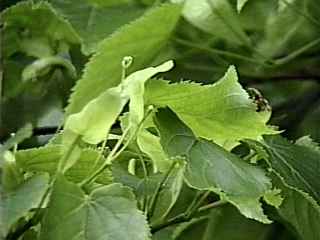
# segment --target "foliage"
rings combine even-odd
[[[0,117],[0,173],[1,177],[0,238],[8,240],[50,239],[105,240],[117,239],[158,240],[206,239],[231,240],[255,239],[264,240],[275,239],[320,240],[320,158],[319,109],[320,95],[317,52],[320,48],[318,15],[320,6],[316,0],[165,0],[111,0],[46,0],[4,1],[1,14],[2,48],[0,90],[1,94]]]

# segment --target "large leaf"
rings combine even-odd
[[[298,140],[298,144],[294,144],[279,136],[265,137],[263,144],[256,142],[250,146],[254,148],[261,158],[265,159],[268,165],[274,174],[274,181],[277,187],[281,189],[284,200],[278,211],[281,217],[293,227],[302,240],[314,240],[319,238],[319,222],[320,217],[319,194],[319,184],[320,152],[313,142],[306,138]]]
[[[319,181],[320,177],[320,152],[315,149],[311,147],[291,143],[287,140],[279,136],[265,136],[264,141],[265,149],[268,154],[268,158],[267,161],[271,168],[281,176],[288,185],[301,190],[311,195],[319,204],[320,200],[320,185]]]
[[[134,56],[134,62],[129,70],[134,71],[143,68],[146,63],[150,62],[166,43],[179,18],[181,6],[172,4],[167,4],[151,10],[142,17],[129,25],[126,26],[102,42],[97,52],[91,59],[87,65],[83,76],[76,85],[70,99],[70,103],[66,110],[68,115],[78,112],[90,101],[98,96],[107,89],[115,86],[119,84],[121,79],[121,62],[124,56]],[[156,21],[157,27],[153,27]]]
[[[269,196],[271,189],[271,182],[263,170],[255,166],[249,164],[233,154],[216,144],[202,139],[197,139],[191,136],[190,131],[186,131],[186,127],[179,127],[184,124],[176,117],[172,111],[166,110],[159,110],[156,121],[159,128],[161,137],[165,143],[164,148],[167,149],[169,144],[173,150],[176,146],[180,151],[172,150],[169,147],[168,155],[175,156],[172,154],[179,154],[187,157],[187,165],[185,173],[185,179],[189,186],[199,190],[209,190],[219,194],[221,198],[227,200],[238,208],[242,214],[249,218],[255,219],[264,223],[270,223],[270,220],[264,215],[260,201],[261,197]],[[270,204],[276,205],[276,198],[271,194]]]
[[[116,30],[121,26],[137,18],[143,13],[145,9],[136,4],[132,0],[122,1],[96,1],[80,0],[76,1],[70,0],[48,0],[58,12],[70,22],[82,40],[82,49],[85,54],[90,54],[96,51],[98,46],[101,41]]]
[[[56,173],[58,165],[63,153],[62,151],[63,147],[60,145],[54,145],[38,148],[33,148],[25,150],[21,150],[16,153],[17,164],[25,171],[30,172],[46,172],[53,176]],[[70,169],[66,171],[66,177],[74,182],[80,182],[100,166],[102,165],[106,158],[100,157],[100,153],[96,150],[92,149],[82,149],[79,158],[75,164]],[[105,184],[109,184],[111,182],[112,178],[110,171],[106,170],[97,178],[96,182]]]
[[[47,190],[49,180],[48,175],[44,174],[36,175],[30,178],[23,183],[14,190],[4,193],[4,195],[1,206],[3,209],[3,215],[4,213],[3,220],[4,220],[3,224],[6,232],[11,226],[13,224],[19,219],[27,214],[29,210],[34,209],[32,208],[37,208],[40,203],[42,198]]]
[[[245,45],[249,44],[249,39],[246,35],[242,28],[239,17],[235,9],[231,5],[228,0],[188,0],[184,1],[180,0],[172,0],[172,2],[184,2],[183,15],[187,20],[195,26],[204,31],[212,34],[218,37],[236,44]]]
[[[307,194],[299,190],[295,189],[289,188],[282,184],[281,189],[282,189],[282,193],[285,197],[284,201],[278,211],[280,215],[283,219],[294,227],[297,233],[301,239],[306,240],[315,240],[320,239],[320,230],[319,232],[320,224],[320,207],[314,200],[314,199]]]
[[[130,189],[119,184],[113,184],[96,189],[88,195],[83,192],[76,184],[69,182],[62,176],[58,176],[53,188],[49,204],[48,212],[46,214],[43,221],[40,236],[40,240],[59,240],[72,239],[91,240],[95,239],[106,240],[120,240],[128,238],[135,240],[144,240],[149,239],[149,229],[145,218],[141,212],[137,209],[134,196]]]
[[[204,85],[188,82],[183,82],[175,84],[171,84],[166,81],[156,80],[148,82],[146,88],[145,105],[152,104],[161,107],[169,106],[179,117],[197,136],[212,140],[221,145],[230,147],[235,145],[237,141],[246,138],[257,139],[263,134],[272,134],[276,132],[266,125],[270,114],[264,114],[264,112],[256,112],[257,107],[249,97],[245,90],[241,86],[238,82],[237,74],[234,67],[230,67],[224,77],[216,83],[211,85]]]

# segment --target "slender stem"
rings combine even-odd
[[[63,172],[63,168],[65,167],[65,164],[68,159],[71,155],[73,151],[76,146],[78,141],[79,141],[81,136],[79,135],[77,135],[71,143],[71,144],[67,150],[61,158],[60,158],[58,166],[57,172]]]
[[[288,56],[278,59],[274,60],[274,64],[278,65],[282,65],[287,63],[291,61],[303,53],[311,49],[319,44],[320,44],[320,38],[319,38],[315,40],[314,40],[302,47],[289,54]]]
[[[266,63],[263,61],[249,57],[245,56],[235,53],[222,50],[208,47],[204,46],[201,44],[193,43],[193,42],[178,38],[176,38],[173,40],[180,44],[185,46],[190,47],[196,48],[200,50],[205,51],[212,54],[216,54],[228,57],[245,61],[252,63],[259,63],[262,65],[267,66],[271,66],[270,64]]]
[[[226,204],[228,202],[224,200],[220,200],[215,202],[214,202],[203,206],[197,209],[199,210],[196,211],[201,212],[214,208],[222,206]]]
[[[314,18],[305,12],[303,12],[298,8],[291,3],[286,0],[280,0],[284,3],[294,11],[302,16],[311,23],[317,26],[318,28],[320,25],[320,23]]]
[[[78,186],[82,187],[90,183],[95,180],[97,176],[101,174],[110,164],[110,163],[118,157],[127,147],[131,142],[132,139],[137,135],[140,130],[141,127],[145,121],[153,111],[153,108],[150,108],[135,130],[133,134],[131,133],[130,132],[131,128],[130,126],[126,128],[122,135],[112,150],[109,154],[104,163],[93,173],[87,178],[82,181]],[[123,144],[123,143],[125,139],[129,134],[129,137],[125,143],[126,144]],[[123,145],[121,148],[122,143]]]
[[[148,213],[148,217],[150,220],[154,213],[157,201],[159,197],[160,193],[163,189],[168,180],[170,175],[174,168],[176,164],[176,162],[173,162],[170,167],[167,171],[166,173],[159,184],[158,185],[151,199],[150,205]]]
[[[181,213],[181,214],[155,225],[151,225],[151,233],[154,233],[169,226],[181,223],[190,221],[192,218],[192,216],[189,216],[185,213]],[[223,200],[219,200],[219,201],[206,205],[197,209],[197,212],[201,212],[210,209],[222,206],[227,203],[227,202]]]
[[[119,140],[117,142],[115,146],[109,154],[105,161],[105,163],[103,164],[94,172],[89,177],[85,179],[80,183],[80,187],[82,187],[88,184],[94,180],[95,180],[97,176],[101,174],[105,169],[112,161],[112,160],[116,158],[116,152],[119,150],[119,152],[122,152],[120,148],[123,142],[127,136],[130,130],[129,126],[128,128],[126,128]]]

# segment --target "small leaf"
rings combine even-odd
[[[130,189],[119,184],[113,184],[98,188],[87,195],[75,184],[67,181],[61,174],[57,179],[54,185],[49,204],[48,210],[43,220],[40,235],[40,240],[57,240],[74,239],[89,240],[93,239],[110,240],[120,240],[127,239],[129,235],[131,240],[145,240],[149,239],[149,229],[145,217],[137,208],[134,196]]]
[[[137,143],[139,147],[142,152],[148,155],[153,162],[154,166],[154,169],[157,171],[164,172],[169,169],[171,163],[168,158],[164,152],[160,143],[160,138],[154,135],[146,130],[141,130],[138,135],[137,138]]]
[[[16,145],[20,143],[24,140],[28,138],[32,135],[32,125],[30,124],[26,124],[26,125],[17,131],[17,133],[15,133],[2,145],[0,145],[0,156],[2,156],[3,152],[12,148]],[[0,162],[1,164],[1,159]]]
[[[4,195],[2,204],[4,216],[3,218],[6,231],[8,231],[11,226],[19,219],[27,214],[27,212],[33,208],[37,208],[41,200],[47,189],[49,181],[49,178],[47,174],[39,174],[41,175],[36,175],[30,178],[23,183],[17,188],[13,191],[5,192]]]
[[[124,56],[133,56],[134,62],[130,68],[132,72],[142,68],[155,57],[156,54],[160,51],[167,41],[179,18],[181,6],[173,4],[166,4],[153,9],[140,18],[129,25],[125,26],[110,37],[104,40],[101,44],[96,54],[94,55],[86,66],[82,78],[78,81],[70,98],[66,113],[68,115],[79,112],[88,102],[94,99],[111,87],[117,86],[121,80],[121,62]],[[153,27],[155,22],[157,22],[157,28]]]

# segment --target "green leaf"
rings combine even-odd
[[[78,113],[72,114],[66,119],[65,128],[81,136],[83,141],[87,142],[91,144],[97,144],[106,138],[108,134],[111,127],[121,112],[124,106],[128,100],[128,96],[122,94],[122,90],[121,86],[108,89],[99,96],[91,101]]]
[[[266,136],[264,139],[265,150],[267,150],[268,156],[267,162],[272,169],[282,177],[286,184],[290,186],[301,190],[309,194],[319,203],[320,201],[320,185],[318,180],[320,179],[320,174],[319,170],[320,166],[320,152],[312,148],[306,146],[294,144],[283,138],[279,136]]]
[[[37,208],[48,187],[49,179],[48,175],[44,174],[39,175],[35,175],[27,180],[23,183],[15,190],[4,193],[2,204],[4,217],[3,216],[4,222],[4,226],[7,232],[11,226],[19,219],[27,214],[27,212],[33,208]]]
[[[145,129],[140,131],[137,137],[137,143],[141,151],[147,155],[153,162],[154,167],[155,171],[158,171],[163,172],[169,169],[171,163],[163,150],[163,149],[160,143],[160,138],[156,136]]]
[[[166,81],[157,80],[149,81],[146,87],[145,102],[146,106],[151,104],[160,107],[169,106],[178,116],[197,136],[212,140],[218,144],[230,148],[237,144],[238,141],[245,138],[254,139],[258,139],[264,134],[272,134],[277,133],[270,127],[266,126],[269,116],[263,112],[256,112],[257,107],[249,97],[245,90],[241,86],[238,82],[237,74],[234,67],[230,67],[224,77],[216,83],[211,85],[202,85],[190,82],[183,82],[172,84]]]
[[[48,209],[43,221],[40,236],[40,240],[50,240],[79,239],[84,240],[86,239],[117,240],[129,238],[135,240],[144,240],[149,239],[150,234],[146,220],[142,213],[137,208],[134,196],[130,189],[119,184],[113,184],[99,188],[86,195],[77,185],[67,181],[63,176],[58,176],[53,188]]]
[[[104,40],[101,44],[96,54],[90,60],[85,69],[83,77],[78,81],[70,98],[70,103],[66,110],[67,115],[78,112],[90,101],[97,97],[107,89],[118,85],[121,80],[121,62],[124,56],[133,56],[134,62],[130,68],[132,72],[143,67],[155,57],[166,43],[179,18],[181,6],[172,4],[167,4],[153,9],[140,18],[129,25],[125,26],[110,37]],[[153,27],[155,22],[157,22],[157,28]]]
[[[3,157],[3,162],[1,162],[1,179],[2,189],[5,191],[10,191],[15,189],[19,186],[22,181],[23,183],[23,174],[20,170],[17,164],[14,154],[13,154],[9,151],[5,151],[2,156],[0,156],[2,159]]]
[[[240,21],[238,14],[235,10],[227,0],[185,0],[187,1],[179,0],[172,0],[172,2],[184,2],[183,15],[186,19],[188,21],[198,28],[208,33],[210,33],[220,38],[228,41],[235,44],[242,45],[246,45],[250,44],[250,40],[243,30]]]
[[[296,233],[299,237],[299,239],[306,240],[315,240],[320,239],[320,230],[319,232],[320,224],[320,207],[312,197],[308,194],[302,191],[292,187],[287,186],[278,176],[277,179],[277,187],[281,188],[284,199],[283,203],[278,210],[279,215],[288,223],[294,228]]]
[[[60,15],[61,15],[70,22],[77,33],[80,37],[82,42],[82,51],[87,55],[94,53],[99,47],[98,47],[102,40],[104,39],[123,25],[126,24],[142,15],[146,9],[141,7],[141,5],[135,4],[133,0],[110,1],[92,0],[77,0],[76,2],[72,0],[48,0]]]
[[[47,57],[53,54],[58,44],[62,42],[70,44],[75,44],[79,43],[79,39],[70,24],[59,16],[57,14],[50,4],[42,1],[39,3],[35,4],[31,1],[23,1],[4,11],[1,15],[1,21],[5,24],[4,33],[8,32],[12,34],[21,32],[21,28],[25,30],[23,34],[14,34],[18,42],[12,54],[16,51],[20,51],[25,52],[28,56],[33,56],[38,58],[43,57]]]
[[[132,128],[137,128],[138,124],[143,120],[144,114],[144,102],[145,82],[150,79],[154,75],[160,73],[169,71],[174,66],[172,61],[168,61],[156,67],[150,67],[133,73],[126,78],[123,82],[123,87],[125,94],[129,96],[130,100],[129,107],[129,126],[134,127]]]
[[[159,129],[161,138],[165,138],[167,145],[181,149],[179,152],[169,151],[169,155],[173,153],[179,154],[185,156],[187,160],[187,165],[185,173],[185,179],[190,187],[200,190],[209,190],[219,194],[221,198],[226,200],[235,205],[244,216],[266,223],[271,222],[264,214],[259,200],[267,194],[270,199],[271,182],[263,170],[244,161],[235,155],[227,151],[215,143],[200,139],[190,136],[190,130],[186,131],[186,127],[179,128],[183,123],[176,117],[172,111],[166,110],[160,110],[157,116],[157,122]],[[270,205],[276,201],[269,201]],[[188,132],[185,136],[183,132]]]
[[[135,72],[130,75],[118,86],[107,90],[98,97],[89,102],[83,109],[81,112],[70,115],[67,119],[65,125],[65,129],[71,130],[72,132],[82,136],[82,140],[91,144],[97,144],[106,138],[109,132],[111,127],[121,112],[126,103],[130,98],[129,109],[129,127],[133,130],[137,128],[144,116],[144,100],[143,96],[144,92],[144,84],[148,79],[157,73],[167,71],[173,67],[173,61],[168,61],[156,67],[151,67]],[[108,111],[104,110],[108,105]]]
[[[59,162],[59,161],[62,156],[63,152],[62,153],[63,147],[60,145],[52,145],[39,148],[33,148],[25,150],[21,150],[16,153],[17,164],[25,171],[30,172],[46,172],[51,175],[55,175]],[[105,159],[104,157],[99,158],[100,154],[97,150],[91,149],[81,149],[80,157],[77,161],[65,174],[68,179],[74,182],[80,182],[96,169],[104,163]],[[105,170],[96,180],[97,183],[108,184],[112,181],[112,176],[109,170]]]

